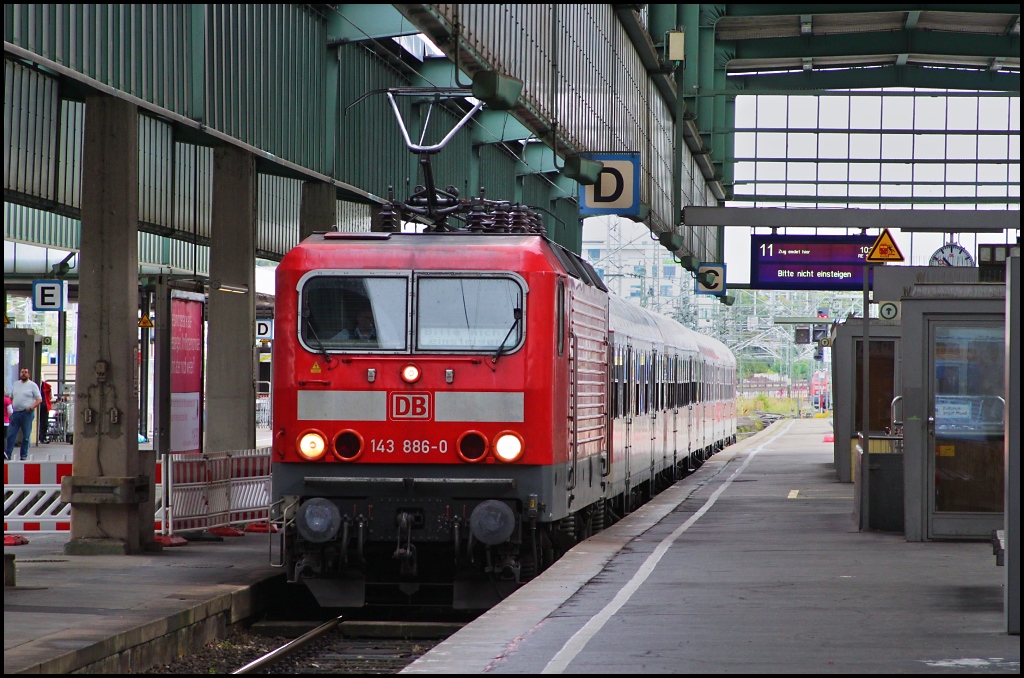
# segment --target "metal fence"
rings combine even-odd
[[[272,426],[271,416],[272,408],[271,383],[268,381],[256,381],[256,425],[257,429],[270,429]]]
[[[172,501],[164,503],[161,518],[162,534],[168,535],[185,530],[207,530],[212,528],[266,521],[269,515],[270,487],[270,447],[195,455],[191,454],[170,455],[164,490],[165,496],[169,495]]]
[[[206,454],[170,454],[166,468],[159,462],[156,470],[154,530],[165,535],[188,530],[201,530],[268,521],[271,494],[270,457],[271,447]],[[61,477],[72,474],[71,464],[53,462],[23,463],[14,462],[5,464],[4,508],[5,532],[68,532],[71,524],[71,506],[60,500]]]

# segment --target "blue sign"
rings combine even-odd
[[[65,311],[67,304],[67,283],[62,280],[34,280],[32,284],[32,305],[33,311]]]
[[[865,258],[874,244],[875,236],[751,235],[751,262],[750,289],[783,290],[811,290],[862,291],[866,262]]]
[[[603,215],[608,214],[641,217],[640,187],[641,155],[636,153],[607,153],[603,154],[585,154],[583,158],[601,162],[604,166],[595,185],[579,185],[579,213],[583,215]]]
[[[701,263],[698,267],[695,283],[695,293],[711,295],[722,296],[726,294],[726,264],[722,263]]]

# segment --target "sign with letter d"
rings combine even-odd
[[[579,213],[586,215],[612,214],[626,216],[640,216],[641,205],[640,196],[640,154],[632,153],[607,153],[603,154],[584,154],[584,158],[601,162],[604,166],[596,183],[592,185],[579,185]]]

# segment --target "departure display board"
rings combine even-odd
[[[751,235],[750,289],[785,290],[813,290],[858,291],[863,288],[863,278],[866,265],[865,258],[875,241],[876,236]]]

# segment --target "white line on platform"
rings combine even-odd
[[[659,544],[631,579],[601,611],[568,640],[561,650],[552,658],[542,672],[546,674],[563,672],[577,655],[605,624],[631,597],[648,578],[664,555],[677,539],[708,511],[727,488],[746,468],[757,453],[786,433],[794,422],[790,420],[780,431],[753,449],[738,469],[719,487],[699,510]]]

